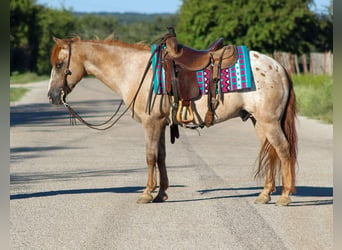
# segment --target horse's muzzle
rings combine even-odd
[[[62,101],[62,90],[61,88],[57,88],[55,89],[51,89],[48,93],[48,99],[50,103],[55,105],[59,105],[63,103]],[[64,99],[66,97],[64,96],[63,96]]]

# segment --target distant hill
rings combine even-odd
[[[116,18],[120,24],[129,24],[141,21],[148,22],[153,22],[157,16],[158,17],[166,18],[176,14],[167,13],[149,14],[138,13],[132,12],[121,13],[117,12],[74,12],[72,13],[76,16],[88,15],[107,16],[111,16]]]

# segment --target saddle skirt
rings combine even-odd
[[[232,46],[230,45],[226,47],[227,52],[222,55],[225,57],[231,57],[236,48],[237,60],[232,61],[228,59],[228,63],[222,64],[220,72],[220,81],[218,82],[217,91],[219,88],[223,94],[228,92],[251,88],[252,80],[251,69],[250,65],[249,52],[246,46]],[[170,88],[167,84],[164,67],[161,62],[156,59],[159,58],[159,54],[155,53],[152,59],[152,64],[153,72],[156,72],[153,81],[153,87],[154,93],[159,95],[170,94]],[[203,69],[195,70],[191,79],[196,82],[200,95],[208,94],[209,90],[209,82],[212,72],[208,69],[206,65]],[[214,58],[221,54],[221,49],[214,53]],[[154,43],[151,47],[152,54],[155,50],[156,46]]]

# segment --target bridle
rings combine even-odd
[[[76,118],[78,120],[90,128],[97,130],[105,130],[111,128],[127,111],[129,107],[114,121],[110,124],[108,126],[108,123],[112,121],[119,111],[123,103],[122,99],[117,109],[111,117],[106,121],[100,124],[92,124],[86,121],[73,109],[70,106],[66,101],[66,93],[67,93],[71,92],[71,88],[69,86],[67,82],[67,76],[72,74],[72,73],[69,67],[70,66],[71,56],[71,43],[72,42],[68,41],[68,57],[65,72],[64,70],[63,86],[61,89],[61,94],[60,99],[64,106],[68,109],[70,116],[70,121],[72,121],[72,117]],[[70,122],[70,124],[74,124],[74,122]],[[103,125],[107,125],[106,127],[102,127],[100,126],[105,126]]]
[[[142,77],[133,99],[123,112],[114,120],[113,120],[119,111],[123,103],[122,99],[117,109],[111,117],[106,121],[100,124],[92,124],[86,121],[73,109],[70,106],[66,101],[66,94],[71,92],[71,88],[67,85],[67,76],[73,74],[69,68],[71,59],[71,43],[72,42],[68,41],[68,50],[69,52],[65,71],[64,72],[63,86],[61,89],[61,94],[60,98],[62,103],[68,110],[70,114],[70,120],[73,116],[75,118],[88,127],[97,130],[106,130],[114,126],[130,108],[132,105],[132,117],[134,117],[134,107],[136,99],[139,93],[148,71],[152,64],[152,59],[156,52],[161,50],[161,49],[167,38],[171,35],[167,34],[160,38],[155,40],[153,43],[159,40],[157,45],[157,49],[152,53],[146,66]],[[155,72],[153,72],[152,81],[155,76]],[[150,112],[150,106],[149,108],[149,114]]]
[[[63,91],[67,93],[71,92],[71,88],[68,85],[67,80],[67,76],[72,74],[71,70],[69,69],[71,58],[71,43],[72,42],[68,41],[68,57],[65,72],[64,70],[63,87]]]

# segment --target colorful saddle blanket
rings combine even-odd
[[[251,74],[251,69],[250,65],[249,52],[246,46],[236,46],[238,57],[237,62],[232,66],[228,68],[221,69],[221,78],[219,84],[221,84],[220,88],[223,93],[239,90],[251,88],[251,83],[252,79]],[[156,52],[152,59],[152,64],[153,72],[156,71],[153,83],[154,91],[155,94],[167,94],[165,86],[165,73],[163,68],[160,62],[157,63],[158,56]],[[196,71],[196,75],[197,81],[200,91],[201,95],[207,94],[209,90],[209,81],[211,72],[207,68],[202,70]],[[152,45],[151,48],[152,54],[156,48],[156,45]]]

